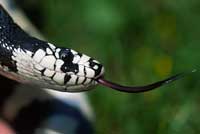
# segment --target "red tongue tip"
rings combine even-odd
[[[190,73],[196,72],[196,70],[192,70],[191,72],[181,73],[175,75],[163,80],[147,85],[143,86],[138,86],[134,87],[130,86],[124,86],[111,82],[107,80],[106,80],[102,77],[97,78],[96,81],[100,84],[104,86],[109,87],[115,90],[122,91],[120,92],[135,93],[144,92],[155,89],[163,85],[168,84],[174,81],[184,77],[185,76]]]

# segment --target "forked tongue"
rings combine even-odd
[[[166,84],[168,84],[174,81],[182,78],[187,75],[191,73],[196,72],[196,70],[193,70],[189,72],[180,73],[163,80],[147,85],[143,86],[125,86],[114,83],[107,80],[106,80],[102,77],[97,78],[96,81],[100,84],[104,86],[112,88],[112,89],[117,90],[122,92],[133,93],[137,93],[144,92],[155,89]]]

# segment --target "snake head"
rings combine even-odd
[[[40,49],[36,50],[36,51],[32,57],[34,61],[33,70],[34,70],[34,74],[38,75],[38,77],[40,82],[42,82],[38,84],[51,89],[55,89],[61,91],[74,92],[78,92],[87,90],[97,84],[96,80],[97,78],[102,76],[104,72],[104,68],[99,62],[88,56],[80,53],[71,49],[66,48],[56,47],[52,44],[48,43],[49,44]]]

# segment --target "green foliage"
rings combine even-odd
[[[144,0],[95,0],[97,1],[87,0],[83,1],[79,0],[75,1],[71,0],[44,0],[40,1],[38,0],[36,4],[40,7],[41,13],[44,21],[41,30],[48,40],[54,43],[69,47],[94,57],[100,61],[105,65],[107,78],[127,85],[141,85],[153,82],[161,79],[173,74],[194,68],[199,69],[200,65],[200,13],[199,9],[200,5],[200,1],[196,0],[185,1],[183,0],[165,0],[161,1],[157,0],[148,1]],[[188,134],[196,134],[200,133],[199,125],[200,121],[199,115],[200,109],[199,105],[200,95],[199,89],[200,85],[199,78],[199,72],[187,77],[170,85],[163,87],[158,90],[140,94],[129,94],[117,92],[103,87],[98,87],[94,90],[88,93],[93,107],[96,114],[96,122],[95,127],[98,134]],[[30,3],[26,2],[27,6]]]

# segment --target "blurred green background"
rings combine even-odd
[[[200,68],[200,0],[102,0],[28,0],[16,0],[18,5],[22,7],[26,13],[49,41],[60,46],[68,47],[84,53],[93,57],[100,61],[105,66],[107,79],[127,85],[142,85],[157,81],[173,74],[188,70],[196,69]],[[154,91],[138,94],[128,94],[115,91],[99,86],[93,91],[87,92],[96,115],[95,129],[97,134],[194,134],[200,134],[200,119],[199,115],[200,111],[200,86],[199,73],[197,72],[183,79]]]

